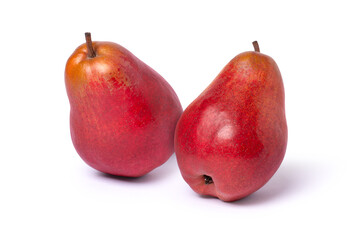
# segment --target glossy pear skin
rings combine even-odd
[[[259,189],[270,179],[280,166],[285,154],[287,143],[287,125],[285,115],[284,88],[280,72],[274,60],[268,56],[254,51],[239,54],[227,64],[216,78],[200,96],[189,105],[180,118],[175,133],[175,151],[179,168],[184,179],[194,191],[200,194],[214,196],[224,201],[234,201],[249,195]],[[211,177],[213,182],[206,184],[204,175]]]
[[[73,144],[78,153],[85,162],[92,167],[102,172],[114,175],[132,177],[138,177],[143,175],[167,161],[174,151],[174,131],[178,120],[182,112],[182,107],[176,94],[169,84],[156,72],[120,45],[109,42],[92,42],[97,57],[88,58],[86,44],[79,46],[66,62],[65,77],[66,88],[71,107],[70,116],[70,128]]]

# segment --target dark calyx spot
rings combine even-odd
[[[203,175],[204,179],[204,181],[206,185],[211,184],[213,183],[213,179],[209,176],[205,175]]]

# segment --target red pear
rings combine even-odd
[[[70,128],[73,144],[78,153],[85,162],[92,167],[102,172],[114,175],[133,177],[142,176],[167,161],[174,151],[174,131],[178,120],[182,112],[182,107],[176,94],[169,84],[156,72],[123,47],[115,43],[109,42],[92,42],[90,34],[86,33],[87,43],[79,46],[66,62],[65,77],[66,88],[71,107],[70,116]]]
[[[287,125],[285,115],[284,89],[281,75],[277,65],[272,58],[259,52],[259,45],[254,41],[255,51],[241,53],[229,62],[215,79],[186,109],[179,119],[175,133],[175,151],[179,168],[184,179],[194,191],[200,194],[214,196],[224,201],[234,201],[249,195],[259,189],[272,177],[279,167],[284,157],[287,144]]]

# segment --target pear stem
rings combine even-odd
[[[253,41],[252,43],[256,52],[260,52],[260,50],[259,45],[257,41]]]
[[[87,55],[89,58],[93,58],[96,57],[96,54],[92,44],[91,35],[91,33],[90,32],[86,32],[85,35],[87,47]]]

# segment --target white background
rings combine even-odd
[[[359,141],[360,65],[359,8],[354,1],[177,1],[57,1],[27,1],[1,1],[0,6],[0,102],[1,106],[0,129],[0,193],[0,239],[235,239],[359,239],[359,194],[360,173]],[[258,40],[262,52],[273,57],[281,70],[286,90],[286,107],[289,131],[288,149],[282,166],[270,181],[261,189],[245,199],[232,203],[226,203],[214,198],[201,197],[192,191],[181,177],[174,156],[165,164],[144,177],[132,180],[106,176],[88,167],[77,154],[72,145],[69,130],[69,106],[64,83],[64,68],[67,59],[79,44],[84,43],[84,31],[91,31],[94,41],[111,41],[119,43],[157,71],[174,87],[184,108],[204,90],[220,71],[235,55],[252,49],[251,41]]]

